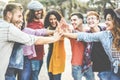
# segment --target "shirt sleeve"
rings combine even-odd
[[[103,39],[106,35],[103,34],[106,32],[99,32],[93,33],[79,32],[77,37],[77,41],[81,41],[90,42],[98,42],[103,40]]]
[[[37,36],[44,36],[48,34],[46,32],[48,31],[45,29],[36,29],[35,34]]]
[[[12,24],[9,25],[8,34],[8,41],[12,41],[20,43],[27,45],[31,45],[35,43],[36,39],[37,39],[36,36],[27,34],[23,32]]]

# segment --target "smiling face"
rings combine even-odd
[[[21,28],[23,21],[23,15],[21,11],[17,10],[14,11],[16,12],[11,13],[10,11],[9,16],[9,22],[14,24],[16,27]]]
[[[38,20],[42,18],[42,16],[43,10],[39,10],[35,11],[34,15],[35,13],[35,19],[39,19]]]
[[[77,17],[79,16],[73,15],[71,18],[71,23],[75,30],[77,27],[77,26],[81,24],[82,26],[82,19],[80,18]]]
[[[51,14],[49,17],[49,21],[51,26],[53,27],[57,27],[57,19],[55,15]]]
[[[107,28],[105,29],[110,30],[112,30],[114,26],[114,21],[111,15],[109,14],[107,14],[105,23]]]
[[[97,16],[93,15],[89,15],[88,17],[87,15],[87,23],[90,28],[94,28],[94,27],[98,26],[99,22],[99,18],[98,20]]]

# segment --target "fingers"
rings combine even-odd
[[[60,40],[62,37],[62,33],[61,32],[57,32],[57,30],[54,34],[54,36],[53,36],[55,40],[56,41]]]
[[[63,32],[64,31],[55,31],[54,34],[54,36],[58,36],[61,37]]]
[[[63,37],[64,33],[68,33],[71,32],[71,31],[68,24],[66,22],[64,18],[62,18],[60,22],[57,22],[58,27],[57,25],[56,29],[54,33],[54,36],[57,40],[64,37],[64,35]]]
[[[67,31],[68,33],[69,29],[69,26],[63,17],[60,22],[57,22],[58,26],[57,25],[56,31],[61,32],[66,32]]]

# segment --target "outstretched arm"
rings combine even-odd
[[[55,32],[53,36],[47,37],[43,37],[41,36],[37,37],[35,44],[35,45],[46,44],[55,42],[59,40],[60,40],[61,36],[62,36],[61,33]]]
[[[70,38],[77,39],[77,35],[79,34],[76,33],[63,33],[63,37],[64,36],[68,38]]]

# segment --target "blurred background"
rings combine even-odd
[[[81,12],[84,16],[84,24],[86,24],[86,15],[87,11],[91,10],[95,10],[96,11],[100,14],[101,18],[101,24],[104,21],[103,16],[103,10],[106,8],[112,8],[114,9],[120,7],[120,0],[37,0],[39,1],[44,5],[45,11],[47,11],[51,9],[55,9],[59,10],[67,21],[67,22],[71,21],[69,19],[70,14],[73,12]],[[62,76],[62,80],[73,80],[72,76],[71,75],[71,49],[70,44],[68,39],[65,40],[66,56],[67,54],[66,58],[66,62],[65,71]],[[28,1],[29,2],[32,0],[0,0],[0,18],[2,18],[2,12],[4,8],[5,4],[12,2],[17,2],[22,4],[26,12],[27,8]],[[47,54],[45,54],[44,61],[44,63],[40,72],[40,74],[39,78],[42,80],[49,80],[48,78],[46,64],[46,60]],[[45,45],[45,53],[47,53],[48,47],[48,45]],[[97,76],[97,73],[95,73],[95,80],[99,80]]]
[[[67,20],[69,19],[69,15],[73,12],[78,11],[84,14],[85,17],[86,14],[85,13],[90,10],[94,10],[98,12],[99,12],[100,15],[102,15],[104,9],[110,7],[114,9],[115,8],[120,7],[120,0],[37,0],[39,1],[44,5],[45,9],[45,11],[55,8],[53,9],[59,9],[57,10],[61,11],[62,14],[65,18]],[[27,5],[26,4],[32,0],[0,0],[0,18],[2,15],[2,11],[4,7],[5,4],[8,3],[13,2],[17,2],[22,4],[26,12],[27,8]]]

